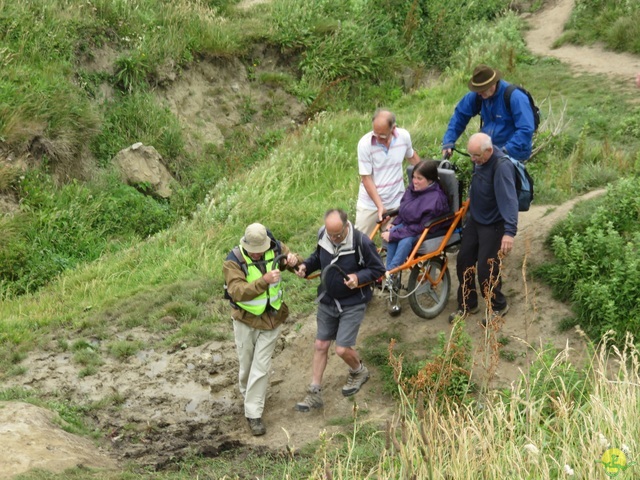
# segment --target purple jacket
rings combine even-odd
[[[394,228],[390,233],[389,241],[396,242],[406,237],[417,236],[422,233],[426,224],[439,217],[448,214],[450,210],[447,197],[439,184],[435,182],[423,190],[415,191],[412,182],[407,188],[401,200],[398,214],[392,223],[395,225],[403,225],[398,228]]]

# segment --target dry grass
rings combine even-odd
[[[497,356],[496,325],[489,324],[485,341],[487,377],[479,394],[472,400],[461,402],[435,395],[455,370],[455,352],[459,339],[454,325],[440,362],[429,362],[421,374],[412,379],[403,378],[402,357],[393,357],[393,344],[390,353],[400,397],[397,414],[385,424],[384,449],[380,454],[377,466],[367,471],[360,465],[347,466],[343,460],[329,459],[324,462],[332,468],[312,478],[355,478],[450,479],[505,478],[514,479],[603,478],[628,469],[625,479],[635,475],[634,455],[639,449],[640,428],[636,415],[640,404],[640,361],[634,338],[628,334],[621,350],[612,343],[614,332],[608,332],[597,346],[591,345],[591,359],[578,368],[569,360],[575,356],[568,346],[558,352],[528,345],[530,366],[508,391],[489,391],[487,387]],[[611,461],[612,448],[627,458],[607,467],[603,462]],[[522,271],[525,277],[527,263],[525,258]],[[435,367],[441,368],[435,376],[431,370]]]
[[[589,379],[592,383],[592,392],[582,404],[571,392],[565,369],[570,353],[568,348],[560,352],[544,373],[531,378],[524,376],[516,383],[509,396],[495,394],[487,396],[483,401],[464,405],[449,404],[442,407],[430,402],[424,407],[421,401],[415,402],[404,394],[397,416],[386,425],[387,447],[380,457],[378,468],[364,478],[422,478],[445,479],[510,478],[563,478],[572,472],[578,478],[602,478],[604,466],[599,462],[608,448],[616,448],[626,452],[630,464],[638,447],[639,424],[637,420],[640,386],[638,352],[630,334],[623,349],[619,350],[611,345],[607,336],[602,341],[591,359]],[[540,389],[543,378],[545,382],[553,382],[557,389]],[[338,476],[334,471],[335,478],[351,478],[343,472]],[[540,361],[545,352],[540,351],[535,353]]]

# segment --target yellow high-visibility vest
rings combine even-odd
[[[268,304],[277,311],[282,306],[283,291],[280,280],[276,283],[270,284],[268,289],[264,292],[251,300],[236,303],[239,307],[256,316],[258,316],[264,313]],[[244,250],[240,250],[246,262],[247,270],[247,274],[246,278],[249,283],[261,278],[263,275],[262,271],[255,265],[253,260],[245,254]],[[273,260],[275,256],[273,249],[264,253],[264,259],[266,267],[266,272],[273,270]]]

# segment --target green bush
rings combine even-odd
[[[132,241],[142,239],[168,227],[176,220],[168,204],[156,201],[121,183],[114,177],[106,177],[102,181],[86,184],[74,182],[58,188],[46,173],[34,170],[27,173],[19,188],[23,200],[21,210],[16,216],[3,218],[3,241],[0,245],[0,293],[20,294],[34,291],[47,283],[57,274],[80,263],[97,259],[108,247],[117,248],[118,243],[126,245]]]
[[[637,194],[640,184],[640,176],[620,180],[608,188],[605,198],[597,202],[597,206],[590,216],[570,217],[561,227],[554,230],[551,242],[552,250],[556,258],[554,262],[540,266],[536,271],[552,285],[556,294],[564,300],[571,300],[579,324],[595,341],[610,329],[616,332],[618,341],[622,340],[627,331],[636,332],[640,326],[640,199]]]
[[[457,51],[471,28],[479,22],[495,18],[507,8],[509,2],[498,0],[486,2],[480,10],[473,4],[463,4],[450,0],[400,2],[389,0],[372,0],[364,2],[341,2],[337,0],[325,0],[313,2],[296,2],[292,0],[274,0],[273,5],[273,26],[270,39],[284,50],[304,51],[299,65],[304,74],[301,82],[305,87],[314,86],[316,90],[312,95],[305,91],[302,99],[306,101],[331,88],[334,97],[322,104],[328,108],[353,108],[353,89],[364,89],[366,84],[384,85],[391,91],[401,83],[401,76],[407,68],[437,67],[442,68],[450,65],[452,55]],[[375,98],[384,98],[388,104],[387,90]]]
[[[145,57],[144,52],[136,51],[122,56],[115,61],[115,66],[114,83],[117,88],[124,93],[130,93],[136,90],[143,89],[151,69],[150,63]]]
[[[563,41],[569,41],[580,44],[589,43],[596,41],[603,41],[608,48],[618,51],[624,51],[639,54],[640,50],[640,5],[637,1],[605,0],[577,0],[569,22],[566,27],[571,33],[563,37]]]
[[[470,336],[464,331],[464,321],[455,323],[447,339],[444,332],[440,332],[438,336],[438,343],[429,359],[421,361],[416,368],[405,369],[403,356],[394,351],[395,342],[392,342],[389,351],[389,362],[393,369],[396,382],[408,398],[425,401],[429,404],[443,405],[452,402],[458,404],[470,402],[471,398],[470,394],[476,389],[476,384],[471,378],[472,356],[472,344]]]
[[[375,41],[371,41],[371,33],[360,25],[352,22],[344,22],[341,28],[324,37],[319,43],[309,47],[301,64],[301,68],[305,75],[324,83],[328,83],[338,79],[368,79],[377,81],[389,74],[393,69],[394,65],[389,63],[379,52],[381,42],[379,37]],[[363,37],[370,40],[363,43]]]
[[[162,156],[171,170],[175,170],[176,164],[180,156],[184,154],[184,141],[179,123],[169,110],[160,106],[150,94],[142,93],[134,93],[107,103],[105,107],[104,119],[101,131],[93,140],[91,147],[94,154],[102,166],[108,166],[112,158],[121,150],[137,142],[153,146]]]
[[[144,342],[137,340],[119,340],[111,342],[108,346],[108,350],[110,354],[117,359],[124,360],[129,357],[135,355],[139,351],[145,347]]]
[[[526,373],[522,375],[521,381],[526,382],[527,397],[525,402],[519,395],[520,389],[504,389],[501,393],[502,398],[507,401],[509,408],[515,408],[507,416],[511,418],[526,418],[527,422],[516,422],[516,431],[511,433],[518,437],[526,437],[532,426],[537,424],[544,431],[555,431],[559,425],[565,425],[568,411],[561,406],[571,405],[571,411],[580,411],[588,406],[594,392],[594,383],[590,369],[572,363],[571,359],[566,350],[558,351],[552,344],[548,344],[538,351]],[[535,403],[536,414],[532,415],[532,398]]]

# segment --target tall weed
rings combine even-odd
[[[416,402],[403,396],[398,412],[392,421],[387,422],[385,449],[381,453],[377,469],[364,478],[567,478],[574,475],[578,478],[604,478],[606,471],[600,461],[608,448],[622,449],[633,456],[638,448],[635,440],[637,433],[636,421],[638,378],[638,353],[631,336],[624,337],[621,349],[612,348],[610,335],[605,335],[582,372],[568,360],[574,353],[568,347],[556,354],[547,349],[538,351],[533,365],[514,383],[509,395],[493,394],[465,405]],[[347,478],[352,470],[334,472],[335,478]],[[629,462],[629,474],[633,475],[637,466]]]

